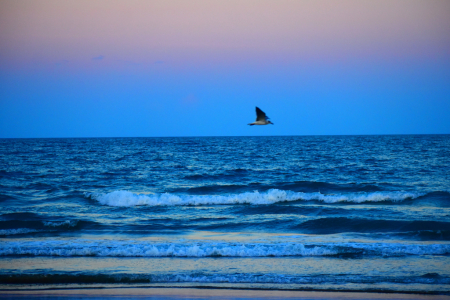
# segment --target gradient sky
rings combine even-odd
[[[123,0],[0,0],[0,137],[91,137],[269,135],[414,134],[450,133],[450,1],[440,0],[271,0],[188,0]],[[255,118],[255,105],[263,109],[276,125],[248,126]]]

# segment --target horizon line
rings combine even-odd
[[[450,133],[396,133],[394,134],[315,134],[293,135],[220,135],[216,136],[210,135],[188,136],[151,136],[105,136],[77,137],[69,137],[71,136],[63,137],[0,137],[0,139],[78,139],[101,138],[185,138],[218,137],[297,137],[320,136],[402,136],[415,135],[419,136],[428,135],[450,135]]]

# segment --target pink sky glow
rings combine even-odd
[[[2,0],[0,16],[1,61],[15,64],[73,62],[81,64],[101,55],[110,65],[120,62],[141,63],[168,62],[180,63],[190,61],[197,63],[256,61],[284,61],[321,60],[330,61],[348,58],[369,59],[387,59],[399,57],[431,59],[450,55],[450,1],[414,0],[386,1],[333,1],[329,0],[309,1],[284,0],[280,1],[244,1],[238,0],[216,1],[207,0],[185,1],[164,0],[160,1],[133,0],[129,1],[39,0]]]

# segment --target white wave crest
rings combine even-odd
[[[123,257],[274,257],[297,256],[327,256],[352,254],[356,253],[377,256],[432,255],[450,255],[450,244],[426,244],[373,243],[325,243],[321,244],[285,243],[246,243],[212,242],[170,243],[158,243],[133,240],[124,240],[120,241],[79,239],[76,240],[15,241],[0,242],[0,256],[17,255],[50,256],[61,256],[65,257],[76,256]]]
[[[300,244],[291,243],[287,244],[241,244],[219,243],[191,243],[187,244],[169,243],[143,243],[128,241],[113,242],[108,240],[98,241],[80,240],[72,242],[54,240],[43,242],[10,242],[0,243],[0,256],[13,255],[58,256],[80,256],[123,257],[231,257],[258,257],[281,256],[319,256],[334,255],[338,253],[334,250],[331,250],[326,247],[307,246]]]
[[[152,206],[171,206],[194,205],[226,205],[241,204],[264,205],[280,202],[303,200],[304,201],[312,201],[310,200],[322,201],[326,203],[349,202],[356,203],[390,201],[402,201],[406,199],[412,199],[424,195],[420,193],[404,192],[383,192],[361,193],[337,194],[308,193],[288,191],[276,189],[272,189],[261,194],[257,191],[238,194],[224,195],[177,195],[168,193],[147,195],[143,194],[138,194],[122,190],[104,194],[96,193],[87,193],[86,196],[96,200],[104,205],[113,206],[121,206],[123,207],[145,205]]]

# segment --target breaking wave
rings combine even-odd
[[[358,256],[362,255],[386,257],[412,255],[450,255],[450,244],[412,244],[390,243],[335,243],[313,244],[291,243],[233,243],[219,242],[177,243],[156,243],[131,240],[116,241],[106,240],[92,240],[80,239],[77,240],[16,241],[0,242],[0,256],[15,256],[19,255],[34,256],[60,256],[64,257],[79,256],[120,257],[257,257],[316,256]]]
[[[96,200],[103,205],[128,207],[131,206],[143,206],[141,205],[153,206],[212,205],[229,205],[238,204],[267,205],[281,202],[300,201],[321,201],[327,203],[332,203],[347,202],[352,203],[381,202],[386,201],[397,202],[416,198],[424,195],[423,193],[403,192],[383,192],[361,193],[335,194],[310,193],[296,192],[276,189],[272,189],[261,193],[257,191],[226,195],[177,195],[168,193],[156,194],[138,194],[121,190],[108,193],[86,193],[86,197]]]

